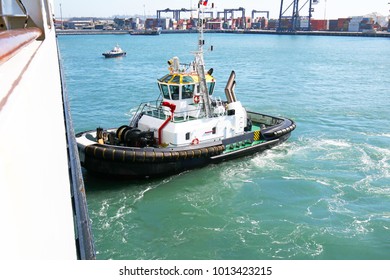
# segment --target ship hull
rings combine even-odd
[[[153,36],[160,35],[161,33],[161,31],[159,30],[137,30],[139,31],[134,31],[130,32],[130,35],[136,36],[136,35]]]
[[[253,113],[248,113],[254,118],[252,130],[248,131],[243,134],[209,143],[205,143],[180,147],[167,147],[163,148],[155,147],[130,147],[96,143],[96,131],[90,131],[82,132],[76,135],[80,157],[81,164],[89,172],[110,176],[138,178],[162,177],[201,167],[255,154],[272,148],[285,142],[291,136],[291,131],[295,129],[295,123],[288,119],[283,119],[266,116]],[[256,122],[256,116],[261,116],[262,119],[267,118],[267,122],[275,122],[278,124],[270,125],[263,129],[258,129],[263,123]]]
[[[112,58],[126,56],[126,52],[122,52],[124,53],[103,53],[102,55],[106,58]]]

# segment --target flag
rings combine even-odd
[[[203,0],[205,1],[201,0],[199,2],[199,4],[205,5],[203,6],[207,6],[208,0]]]

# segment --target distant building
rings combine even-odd
[[[223,23],[222,19],[218,18],[216,19],[214,19],[206,22],[206,29],[216,30],[220,30],[223,29]]]
[[[94,25],[93,20],[78,20],[74,21],[69,21],[69,28],[72,29],[93,29],[94,27]]]

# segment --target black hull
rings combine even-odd
[[[103,53],[102,55],[106,58],[114,58],[119,57],[126,56],[126,53],[113,54],[107,53]]]
[[[183,160],[178,160],[174,162],[159,163],[143,162],[138,162],[134,163],[128,162],[124,163],[118,162],[111,162],[106,160],[102,160],[91,157],[87,157],[86,160],[82,166],[90,172],[102,175],[113,177],[138,178],[146,178],[163,177],[179,173],[184,171],[206,166],[209,162],[209,160],[204,158],[198,158]]]
[[[98,144],[86,147],[85,151],[80,151],[84,156],[84,160],[81,161],[83,167],[89,171],[94,173],[117,177],[142,178],[162,177],[179,173],[184,171],[203,167],[212,164],[216,164],[221,162],[259,153],[276,146],[289,139],[290,133],[286,134],[278,138],[260,143],[252,146],[246,147],[229,152],[222,152],[225,150],[224,145],[219,145],[187,149],[175,152],[160,152],[158,148],[151,152],[151,148],[140,149],[136,151],[132,148],[116,150],[114,146],[100,145]],[[161,156],[161,153],[165,153],[167,156]]]
[[[136,35],[145,36],[155,36],[160,35],[160,32],[158,31],[134,31],[129,33],[131,34],[129,35],[138,36]]]

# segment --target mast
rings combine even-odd
[[[211,116],[211,107],[209,95],[206,81],[205,68],[203,54],[203,50],[204,40],[203,36],[204,30],[204,13],[205,5],[202,5],[205,1],[207,6],[207,1],[200,0],[198,6],[198,49],[195,53],[195,63],[198,76],[200,80],[199,84],[200,88],[200,93],[203,100],[204,108],[206,115],[209,119]]]
[[[145,8],[145,4],[143,5],[144,11],[144,29],[146,32],[146,15]]]
[[[63,20],[62,11],[62,3],[60,3],[60,8],[61,22],[61,30],[65,29],[64,28]]]

